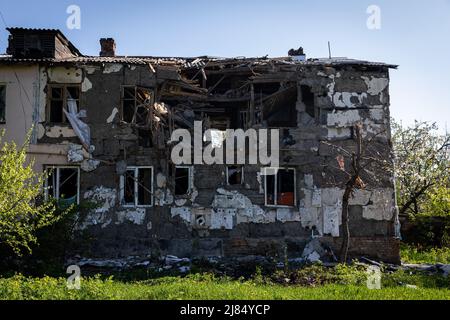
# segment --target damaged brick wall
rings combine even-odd
[[[200,255],[225,256],[259,254],[280,256],[287,245],[289,256],[300,256],[306,243],[314,236],[328,244],[337,242],[342,232],[341,217],[344,174],[336,170],[338,151],[322,141],[351,150],[355,147],[352,126],[358,122],[362,123],[365,137],[377,135],[375,149],[388,160],[390,154],[388,66],[370,66],[358,64],[308,63],[291,63],[261,59],[201,62],[156,64],[122,62],[112,63],[66,63],[62,66],[41,66],[42,83],[38,143],[59,145],[68,156],[67,165],[80,167],[80,201],[96,201],[99,207],[91,211],[78,227],[93,238],[88,251],[77,253],[91,257],[112,258],[160,253],[188,257]],[[226,165],[194,165],[189,171],[191,185],[186,195],[175,195],[174,168],[170,162],[170,149],[167,143],[173,128],[185,128],[192,131],[193,119],[206,121],[212,127],[227,124],[227,128],[252,128],[280,127],[280,167],[295,169],[295,194],[292,206],[266,206],[264,179],[258,165],[245,165],[242,183],[228,185]],[[376,172],[378,179],[370,182],[370,188],[357,191],[350,202],[351,256],[364,255],[397,262],[398,250],[394,240],[395,207],[392,175],[387,172]],[[79,110],[86,110],[86,118],[81,118],[90,128],[90,146],[83,148],[70,123],[58,124],[48,122],[48,96],[51,85],[76,85],[80,87]],[[121,175],[127,174],[127,168],[152,167],[152,204],[147,206],[126,205],[122,202]],[[136,95],[143,95],[137,104],[143,105],[143,111],[137,111],[135,116],[143,115],[146,121],[124,121],[127,87],[133,88]],[[387,246],[386,250],[379,250],[380,243]]]

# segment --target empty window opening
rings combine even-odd
[[[121,176],[120,184],[121,198],[121,204],[125,206],[149,207],[153,205],[153,167],[128,167],[126,171],[125,175]]]
[[[241,166],[231,166],[227,167],[227,184],[230,185],[240,185],[244,183],[244,168]]]
[[[297,107],[296,109],[298,94],[297,86],[290,86],[289,88],[284,88],[273,94],[265,98],[261,101],[263,113],[263,118],[267,123],[268,127],[297,127]]]
[[[147,89],[134,86],[122,86],[122,119],[124,122],[131,123],[143,126],[148,126],[149,124],[150,111],[152,107],[153,101],[153,92]]]
[[[68,102],[73,100],[76,105],[76,112],[79,112],[80,92],[80,87],[75,85],[48,85],[48,99],[47,118],[48,122],[53,123],[69,123],[69,122],[63,110],[68,110]]]
[[[295,169],[273,169],[269,168],[265,170],[265,190],[266,206],[287,206],[291,207],[295,206],[296,200],[296,184]]]
[[[136,87],[123,87],[123,91],[122,110],[123,114],[122,117],[123,121],[128,122],[126,123],[131,123],[133,120],[136,104]]]
[[[52,198],[56,199],[61,206],[69,206],[73,204],[79,204],[79,184],[80,172],[79,168],[75,167],[58,167],[52,166],[46,168],[47,176],[45,188],[45,193],[46,199]]]
[[[302,101],[305,106],[305,112],[313,118],[315,118],[315,111],[314,94],[311,89],[311,87],[305,85],[301,85]]]
[[[0,123],[5,123],[6,121],[6,86],[4,85],[0,85]]]
[[[191,190],[192,182],[192,167],[178,167],[178,165],[175,169],[175,195],[178,196],[182,196],[190,194]]]
[[[153,147],[152,137],[151,130],[145,129],[138,129],[138,142],[139,146],[145,148],[149,148]]]

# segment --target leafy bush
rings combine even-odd
[[[87,211],[96,206],[89,202],[84,202],[79,205],[74,205],[67,208],[61,208],[56,205],[56,200],[52,200],[55,210],[55,215],[58,216],[58,221],[50,226],[44,227],[36,232],[36,243],[30,246],[31,253],[18,258],[9,248],[4,246],[0,247],[0,254],[3,258],[0,262],[0,272],[4,274],[20,272],[32,276],[60,276],[65,275],[65,271],[64,264],[67,257],[67,253],[75,247],[79,249],[89,241],[83,233],[75,231],[75,227],[81,217]]]
[[[51,225],[58,221],[59,217],[54,214],[56,208],[52,203],[40,201],[45,174],[40,174],[33,172],[34,160],[27,159],[27,151],[29,143],[31,131],[28,135],[23,145],[18,147],[15,142],[3,142],[4,130],[0,132],[0,244],[9,247],[17,256],[31,252],[31,246],[36,243],[36,232],[44,227]]]

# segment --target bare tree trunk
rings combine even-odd
[[[349,180],[346,185],[345,191],[343,196],[342,207],[342,219],[343,233],[342,237],[343,239],[340,254],[340,260],[343,264],[347,262],[350,240],[349,217],[349,201],[355,188],[359,186],[360,188],[362,183],[360,176],[361,168],[362,145],[362,141],[361,126],[357,124],[354,128],[356,133],[357,147],[356,153],[353,153],[352,158],[352,170],[353,172]]]
[[[348,254],[350,238],[349,221],[349,200],[353,187],[353,186],[350,180],[346,187],[343,198],[342,209],[342,219],[343,233],[342,237],[343,239],[341,248],[340,253],[340,260],[342,263],[346,263]]]

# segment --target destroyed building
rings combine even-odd
[[[59,30],[10,28],[9,46],[5,55],[0,56],[0,128],[6,128],[6,139],[22,141],[32,127],[30,155],[36,159],[35,170],[49,173],[44,189],[47,197],[54,197],[63,205],[93,202],[96,206],[80,218],[77,229],[89,234],[90,242],[75,253],[88,258],[119,258],[156,254],[168,254],[180,257],[213,256],[226,257],[251,255],[300,257],[311,239],[317,239],[332,252],[338,252],[342,241],[342,199],[347,177],[342,169],[348,164],[339,149],[351,150],[355,149],[354,124],[361,123],[365,140],[369,138],[380,158],[391,159],[389,99],[389,71],[395,65],[342,58],[306,59],[303,50],[291,50],[289,56],[277,58],[216,58],[207,56],[195,58],[117,56],[114,39],[101,39],[101,56],[84,56]],[[203,130],[214,129],[220,132],[228,129],[275,128],[280,130],[280,165],[275,175],[261,175],[261,165],[174,165],[171,160],[171,134],[177,129],[194,130],[194,121],[203,121]],[[366,256],[390,262],[400,261],[393,173],[373,172],[378,177],[356,192],[350,200],[350,257]]]

